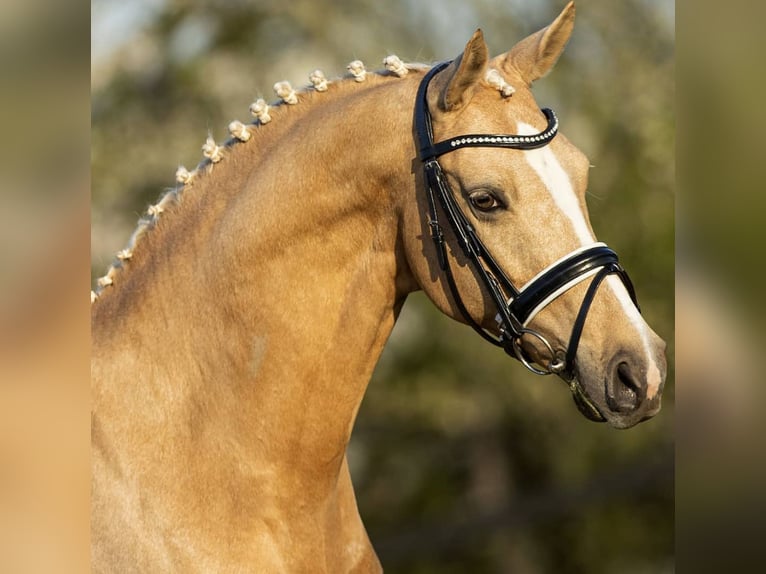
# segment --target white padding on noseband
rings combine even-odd
[[[601,269],[601,267],[597,267],[577,277],[564,285],[555,291],[532,310],[523,325],[526,327],[541,310],[561,295],[576,285],[595,274]]]
[[[539,312],[554,300],[573,287],[599,271],[602,267],[597,267],[587,272],[576,277],[562,286],[547,297],[531,311],[523,326],[527,326]],[[596,247],[607,245],[602,242],[595,242],[595,243],[578,248],[555,261],[541,271],[525,284],[519,291],[519,296],[530,287],[534,282],[545,274],[551,269],[563,262],[578,255],[583,252]],[[500,314],[496,314],[496,320],[499,324],[503,324]],[[507,306],[510,306],[514,299],[512,298],[507,301]]]

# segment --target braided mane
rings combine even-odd
[[[175,175],[176,185],[161,196],[157,203],[150,205],[142,216],[124,248],[120,250],[104,275],[97,279],[95,289],[91,291],[91,303],[95,302],[107,288],[113,285],[119,271],[127,266],[141,238],[156,225],[163,213],[179,201],[183,192],[194,185],[202,176],[212,172],[215,166],[229,155],[235,146],[250,141],[255,131],[261,129],[273,120],[272,114],[283,106],[293,106],[299,103],[299,95],[311,92],[326,92],[331,82],[322,71],[317,69],[309,75],[310,84],[296,90],[286,81],[281,81],[274,84],[273,89],[278,99],[270,103],[259,97],[249,106],[249,110],[254,119],[248,124],[235,120],[227,126],[232,138],[218,144],[210,134],[202,146],[203,159],[192,171],[182,165],[178,167]],[[406,76],[410,69],[422,69],[426,67],[419,64],[404,64],[397,56],[391,55],[384,59],[385,70],[372,73],[379,76]],[[348,74],[334,81],[352,80],[359,83],[367,81],[369,73],[361,61],[355,59],[347,66]]]
[[[262,129],[273,120],[272,113],[279,113],[279,108],[295,106],[301,102],[299,96],[315,92],[327,92],[330,83],[341,81],[366,82],[370,74],[361,60],[354,60],[347,65],[348,73],[336,80],[329,80],[321,70],[314,70],[309,75],[310,84],[296,90],[287,80],[274,83],[273,89],[278,99],[270,103],[261,97],[250,103],[249,110],[254,119],[248,125],[236,119],[228,124],[228,128],[231,138],[218,144],[210,133],[201,148],[203,159],[192,171],[182,165],[177,168],[175,175],[176,185],[164,193],[156,203],[148,207],[146,211],[139,219],[137,226],[124,248],[117,252],[114,260],[104,275],[97,279],[95,289],[91,291],[91,303],[95,302],[114,282],[119,271],[128,265],[141,238],[156,225],[163,213],[180,200],[183,192],[194,185],[200,178],[212,172],[215,166],[225,159],[237,145],[249,142],[256,131]],[[390,55],[383,59],[384,70],[372,72],[372,76],[395,76],[403,79],[411,70],[424,71],[430,66],[417,63],[405,63],[395,55]],[[515,91],[494,68],[487,72],[486,82],[492,87],[499,90],[505,98]]]

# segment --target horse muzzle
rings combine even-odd
[[[585,417],[593,421],[609,423],[614,428],[627,429],[655,416],[661,410],[661,397],[665,379],[666,366],[664,353],[657,353],[662,359],[658,361],[654,356],[649,358],[625,352],[619,352],[609,361],[603,375],[595,378],[593,384],[583,384],[579,378],[572,379],[569,383],[576,406]]]

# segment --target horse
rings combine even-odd
[[[371,72],[355,60],[342,77],[330,80],[318,69],[310,75],[311,84],[297,91],[285,81],[275,85],[278,102],[254,101],[251,123],[231,122],[229,141],[206,140],[203,159],[194,171],[179,167],[176,186],[148,209],[126,246],[92,292],[92,563],[94,572],[382,572],[357,507],[345,451],[366,386],[408,294],[421,289],[444,314],[469,326],[534,372],[562,377],[584,416],[621,428],[631,427],[659,412],[666,367],[663,342],[642,319],[631,282],[613,250],[596,241],[585,206],[589,159],[559,132],[556,113],[538,108],[530,87],[556,63],[573,30],[575,6],[570,2],[551,24],[491,59],[481,30],[476,31],[456,59],[429,67],[388,56],[381,71]]]

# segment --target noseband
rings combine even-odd
[[[424,167],[424,181],[429,207],[428,221],[440,268],[444,274],[458,310],[469,324],[485,339],[519,360],[529,370],[540,375],[557,374],[569,383],[574,394],[584,401],[598,420],[604,419],[593,404],[586,398],[575,377],[575,358],[587,314],[599,286],[608,275],[617,274],[625,285],[634,303],[638,307],[633,286],[625,270],[619,265],[616,253],[601,242],[577,249],[546,268],[520,289],[516,288],[492,256],[459,206],[437,158],[442,155],[464,147],[495,147],[522,150],[541,148],[551,142],[558,132],[558,121],[552,109],[542,109],[549,125],[537,135],[472,134],[453,137],[437,143],[433,142],[432,122],[426,97],[428,85],[432,78],[451,63],[447,62],[435,66],[425,75],[419,87],[415,108],[415,125],[419,146],[419,155]],[[469,314],[461,297],[451,269],[443,233],[436,207],[437,200],[464,254],[497,307],[499,337],[486,330]],[[593,277],[575,319],[567,350],[555,349],[545,336],[527,326],[534,316],[556,298],[589,277]],[[536,364],[522,348],[521,340],[526,335],[536,338],[550,355],[546,365]]]

